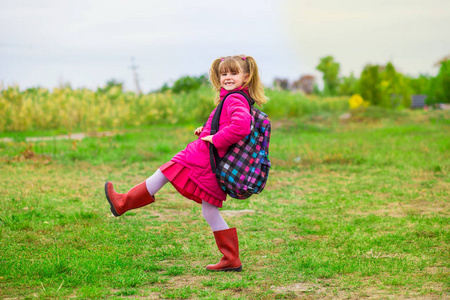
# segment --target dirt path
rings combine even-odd
[[[64,135],[53,136],[43,137],[29,137],[25,138],[26,143],[27,142],[49,141],[58,140],[81,140],[87,137],[95,137],[112,136],[116,134],[117,133],[109,132],[103,132],[99,133],[95,132],[97,133],[79,133]],[[5,137],[0,139],[0,142],[14,142],[14,138]]]

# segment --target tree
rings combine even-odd
[[[402,73],[397,72],[393,64],[390,61],[386,66],[381,74],[382,86],[382,91],[384,99],[383,103],[385,107],[395,108],[401,106],[407,108],[411,107],[411,95],[414,93],[411,87],[410,79]]]
[[[176,81],[175,81],[171,90],[175,93],[188,92],[196,90],[203,84],[207,82],[207,79],[205,75],[204,75],[197,77],[185,76],[180,78]]]
[[[353,72],[352,72],[349,77],[342,77],[340,81],[340,84],[338,88],[338,94],[343,96],[346,95],[353,95],[357,93],[357,87],[358,79],[354,76]]]
[[[169,88],[168,83],[164,83],[164,85],[157,91],[163,93],[169,90],[170,90],[170,86]]]
[[[111,79],[107,81],[105,86],[102,88],[98,87],[97,92],[102,93],[108,93],[110,98],[114,98],[116,97],[123,92],[123,82],[121,82],[115,79]]]
[[[450,103],[450,60],[445,60],[445,59],[440,62],[441,64],[440,70],[437,76],[431,80],[431,85],[430,91],[429,93],[430,103]]]
[[[295,81],[292,85],[292,88],[295,90],[300,90],[304,92],[306,94],[312,94],[314,90],[315,82],[315,77],[312,75],[302,75],[299,80]]]
[[[368,64],[364,68],[360,76],[360,79],[358,85],[358,90],[363,99],[365,99],[374,105],[380,105],[382,101],[381,91],[380,87],[381,83],[379,72],[380,66]]]
[[[104,89],[104,90],[108,90],[112,88],[116,87],[122,91],[123,89],[123,82],[121,82],[115,79],[111,79],[107,81],[105,86]]]
[[[327,56],[320,59],[320,64],[315,68],[323,73],[324,89],[324,95],[334,95],[337,93],[337,89],[339,85],[339,79],[338,77],[340,68],[340,64],[334,61],[334,58],[331,56]]]
[[[380,83],[381,102],[378,104],[387,108],[391,108],[399,106],[402,101],[403,97],[401,91],[399,82],[400,80],[399,76],[398,76],[394,66],[390,61],[384,68],[380,67],[380,75],[381,85]]]
[[[358,91],[363,98],[368,100],[371,104],[387,108],[406,107],[410,107],[411,103],[411,94],[412,92],[409,79],[401,73],[396,72],[394,65],[390,62],[384,66],[367,64],[361,74],[358,84]]]
[[[289,87],[289,80],[286,78],[275,78],[273,84],[274,88],[283,90],[287,90]]]
[[[410,86],[413,94],[428,94],[429,92],[432,78],[429,75],[421,74],[416,78],[412,77],[408,77]]]

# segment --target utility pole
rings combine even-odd
[[[134,82],[135,82],[136,90],[139,95],[142,94],[142,91],[139,84],[139,79],[137,71],[137,67],[134,62],[134,57],[132,57],[132,63],[131,68],[133,72]]]

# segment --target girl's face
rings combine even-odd
[[[246,83],[248,79],[249,75],[247,74],[227,71],[226,73],[221,73],[220,75],[220,79],[221,87],[228,91],[230,91],[240,87]]]

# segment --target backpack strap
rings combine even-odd
[[[250,111],[252,106],[252,102],[250,99],[247,95],[247,94],[241,91],[234,91],[225,95],[225,96],[222,101],[218,105],[213,117],[211,124],[211,130],[210,135],[212,135],[216,134],[219,130],[219,126],[220,116],[222,111],[223,105],[226,99],[229,95],[238,93],[245,97],[245,98],[248,102],[250,106]],[[221,159],[219,155],[216,147],[211,143],[210,144],[210,160],[211,168],[213,173],[216,173],[216,166],[220,163]]]

